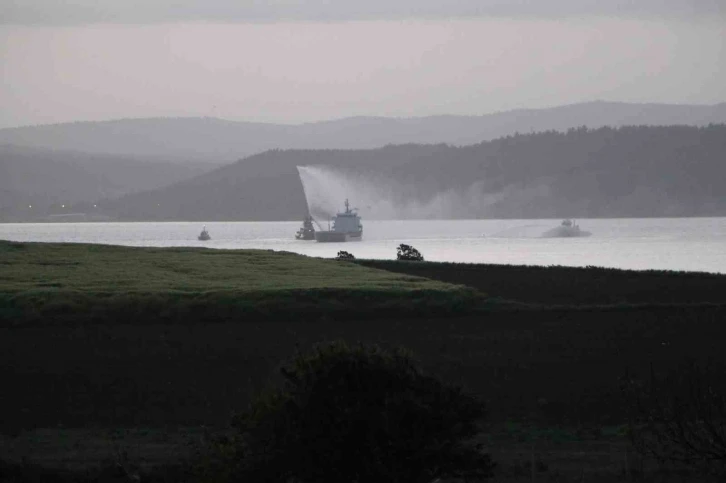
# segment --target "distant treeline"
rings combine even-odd
[[[103,154],[94,154],[72,151],[35,148],[0,144],[0,222],[15,221],[42,221],[55,218],[84,219],[104,219],[103,215],[96,205],[99,199],[119,197],[129,193],[154,189],[196,176],[215,167],[217,165],[198,163]]]
[[[487,218],[726,216],[726,124],[701,127],[679,126],[638,126],[590,129],[583,127],[562,132],[551,131],[512,135],[470,146],[458,147],[447,145],[392,145],[370,150],[272,150],[161,189],[123,197],[117,200],[99,202],[108,216],[125,220],[296,220],[306,215],[306,202],[296,166],[307,165],[327,166],[342,175],[368,176],[370,180],[383,179],[396,184],[392,201],[416,201],[424,203],[443,193],[465,195],[469,202],[459,210],[452,210],[451,218]]]

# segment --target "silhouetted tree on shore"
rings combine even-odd
[[[356,256],[346,251],[342,251],[342,250],[337,253],[336,260],[354,260]]]
[[[397,260],[418,261],[424,261],[424,257],[418,250],[413,247],[409,245],[404,244],[400,244],[397,249]]]

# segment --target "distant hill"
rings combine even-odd
[[[154,161],[110,155],[90,154],[80,152],[40,149],[5,145],[0,147],[0,221],[37,219],[52,214],[67,212],[61,205],[72,205],[84,201],[91,201],[103,198],[113,198],[139,191],[150,190],[191,178],[215,167],[208,164]]]
[[[365,218],[477,218],[726,216],[726,124],[698,128],[689,126],[598,128],[584,128],[515,135],[464,147],[444,145],[399,145],[370,150],[273,150],[253,156],[177,184],[103,203],[107,215],[126,220],[293,220],[302,218],[307,212],[306,198],[297,167],[303,165],[303,180],[315,216],[326,217],[342,206],[343,199],[348,196]]]
[[[713,123],[726,123],[726,103],[710,106],[591,102],[544,109],[516,110],[479,116],[438,116],[411,118],[356,117],[338,120],[292,125],[239,122],[210,118],[180,118],[132,119],[102,122],[85,122],[5,129],[0,129],[0,143],[48,149],[74,150],[137,157],[222,162],[228,162],[271,149],[363,149],[380,147],[389,144],[422,143],[445,143],[459,146],[472,144],[512,134],[567,129],[580,126],[591,127],[637,125],[684,125],[703,126]]]

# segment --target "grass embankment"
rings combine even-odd
[[[165,322],[188,323],[272,319],[332,317],[351,314],[358,318],[377,316],[382,312],[399,315],[467,312],[482,301],[482,296],[472,289],[418,277],[372,269],[348,263],[310,258],[291,253],[262,250],[213,250],[197,248],[137,248],[100,245],[20,243],[0,242],[0,325],[104,323],[154,323]]]

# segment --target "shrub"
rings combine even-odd
[[[247,411],[235,418],[234,424],[242,447],[238,478],[243,481],[322,483],[357,482],[362,483],[395,482],[428,483],[437,478],[452,477],[482,480],[491,476],[492,460],[471,441],[480,431],[478,424],[485,414],[483,403],[454,386],[422,373],[416,366],[408,353],[402,350],[388,352],[375,347],[359,346],[352,348],[340,341],[320,347],[306,355],[299,354],[282,368],[283,382],[280,388],[270,391],[256,399]]]
[[[404,244],[400,244],[397,249],[397,260],[420,261],[424,261],[424,258],[418,250],[413,247],[409,245]]]
[[[336,260],[354,260],[356,256],[346,251],[342,251],[342,250],[337,253]]]
[[[649,381],[643,382],[627,377],[623,386],[629,416],[629,434],[636,450],[643,455],[653,457],[661,463],[669,462],[689,465],[711,473],[726,475],[726,394],[724,390],[724,368],[717,369],[710,365],[703,366],[690,361],[663,377],[658,377],[652,369]]]

